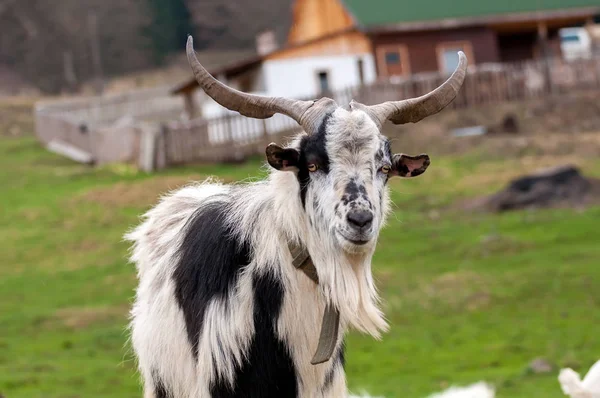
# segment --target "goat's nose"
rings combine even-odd
[[[369,211],[362,210],[360,211],[350,211],[347,216],[348,222],[354,226],[360,228],[368,228],[371,224],[373,220],[373,214]]]

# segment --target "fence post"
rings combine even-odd
[[[600,88],[600,53],[598,53],[598,57],[593,57],[594,63],[595,74],[596,80],[597,88]]]
[[[267,119],[262,119],[263,136],[265,140],[266,140],[268,136],[268,132]]]
[[[153,124],[151,125],[145,125],[141,126],[141,138],[140,147],[139,168],[143,171],[148,172],[152,172],[159,168],[159,166],[164,166],[164,164],[158,164],[164,162],[158,162],[158,153],[162,152],[162,156],[164,156],[164,144],[165,140],[160,140],[162,144],[163,148],[159,148],[159,136],[161,132],[157,125]]]
[[[167,153],[166,142],[167,144],[166,136],[168,132],[168,126],[163,123],[157,131],[155,143],[156,141],[156,146],[155,151],[156,155],[155,159],[156,163],[155,169],[160,170],[166,168],[168,164],[167,157]]]

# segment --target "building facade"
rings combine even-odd
[[[356,23],[371,41],[379,78],[403,76],[426,72],[451,73],[458,63],[457,51],[462,51],[467,55],[470,65],[524,61],[549,56],[561,56],[560,28],[579,26],[591,23],[600,16],[600,3],[596,0],[529,0],[497,2],[473,0],[458,0],[443,2],[432,0],[422,0],[410,3],[404,0],[373,0],[366,2],[359,0],[345,0],[346,6],[356,19]]]
[[[354,23],[354,19],[340,0],[298,0],[294,3],[292,21],[286,41],[282,47],[277,46],[274,32],[266,31],[257,37],[257,55],[253,57],[225,67],[209,70],[219,80],[241,91],[272,96],[280,96],[292,98],[314,98],[343,89],[373,82],[377,77],[376,65],[370,40]],[[175,88],[174,93],[186,96],[190,117],[202,116],[211,117],[227,114],[226,110],[203,95],[197,92],[197,85],[193,79]]]
[[[412,1],[402,0],[295,0],[290,23],[284,44],[278,45],[275,31],[267,31],[257,36],[255,56],[209,71],[220,80],[241,91],[266,95],[305,99],[317,97],[348,88],[380,80],[401,79],[415,74],[428,73],[450,74],[458,65],[458,51],[462,51],[468,56],[470,66],[522,61],[561,54],[560,32],[562,28],[590,24],[600,16],[600,3],[596,0],[526,0],[497,2],[477,0],[456,0],[450,1],[428,0]],[[228,112],[198,91],[196,81],[191,79],[174,89],[174,93],[185,95],[189,118],[204,116],[211,118]]]

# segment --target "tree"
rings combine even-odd
[[[192,34],[192,27],[190,15],[184,0],[146,0],[150,17],[149,23],[143,27],[142,32],[151,42],[152,53],[154,62],[159,65],[164,63],[166,57],[176,51],[180,51],[185,45],[187,34]]]
[[[101,70],[108,76],[144,69],[154,65],[150,48],[151,41],[142,34],[141,28],[149,22],[146,0],[62,0],[58,3],[54,0],[0,0],[0,24],[2,31],[0,38],[0,63],[17,72],[33,85],[48,93],[57,93],[72,85],[74,75],[80,83],[90,79],[94,74],[94,55],[100,54]],[[93,46],[89,28],[90,14],[97,15],[97,47]]]

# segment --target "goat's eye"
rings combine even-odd
[[[391,170],[391,166],[387,165],[383,165],[385,166],[382,166],[381,170],[384,174],[388,174]]]
[[[318,166],[316,164],[312,163],[310,164],[308,164],[308,169],[310,172],[314,172],[318,170]]]

